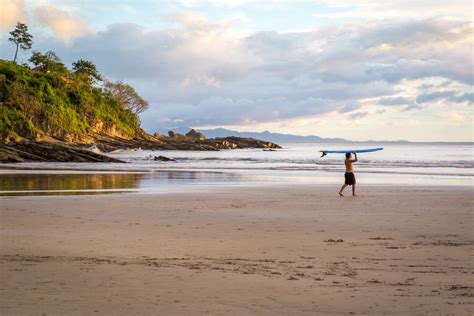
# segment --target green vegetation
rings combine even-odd
[[[79,59],[79,60],[73,63],[73,69],[75,74],[87,80],[92,83],[98,81],[102,81],[102,76],[101,76],[93,63],[89,61],[81,59]]]
[[[30,60],[37,67],[33,68],[4,60],[0,60],[0,137],[2,141],[21,138],[34,139],[44,136],[48,136],[63,140],[76,140],[95,131],[112,136],[118,134],[129,137],[136,136],[140,129],[138,116],[124,104],[120,102],[106,90],[93,84],[93,80],[101,77],[92,63],[87,62],[87,72],[83,68],[70,72],[53,52],[42,53],[34,52]],[[89,73],[90,69],[95,70],[94,74]],[[83,60],[79,65],[85,65]]]
[[[0,59],[0,140],[4,142],[23,138],[30,139],[40,139],[46,136],[62,140],[71,141],[80,140],[88,136],[93,132],[110,136],[117,136],[131,138],[138,135],[140,131],[139,120],[137,114],[144,110],[148,107],[148,103],[140,97],[132,87],[122,82],[113,83],[109,82],[102,88],[96,84],[104,79],[91,61],[80,59],[72,64],[72,70],[68,69],[53,51],[49,51],[43,54],[35,50],[29,60],[35,67],[31,69],[27,64],[19,65],[15,64],[19,48],[26,50],[32,48],[32,35],[28,34],[28,25],[18,22],[9,39],[16,45],[15,57],[13,62]]]
[[[33,51],[33,53],[29,60],[34,66],[38,67],[38,69],[46,72],[50,72],[52,71],[56,73],[66,74],[67,70],[66,66],[62,63],[59,57],[52,51],[47,51],[44,55],[37,51]]]

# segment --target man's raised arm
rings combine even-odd
[[[352,160],[352,162],[357,162],[358,161],[357,156],[357,155],[358,154],[354,153],[353,152],[355,159]]]

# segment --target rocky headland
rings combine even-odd
[[[247,148],[257,148],[268,149],[281,148],[278,144],[251,138],[229,137],[208,139],[202,134],[192,129],[185,135],[170,131],[168,137],[160,134],[149,135],[142,131],[140,137],[130,138],[124,138],[103,134],[91,134],[82,140],[68,141],[50,138],[33,140],[27,139],[0,143],[0,162],[52,161],[57,162],[122,162],[106,155],[109,152],[120,149],[170,150],[203,150],[208,151],[227,150]]]

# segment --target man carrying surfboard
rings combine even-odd
[[[355,176],[353,172],[353,163],[358,162],[357,155],[354,151],[354,159],[351,159],[351,153],[346,153],[345,156],[346,156],[345,163],[346,168],[345,177],[345,182],[342,186],[339,192],[339,196],[343,196],[343,190],[348,186],[352,186],[352,195],[356,197],[355,191],[356,183]]]
[[[325,157],[329,153],[333,154],[333,153],[337,154],[344,153],[346,157],[345,162],[346,169],[345,176],[345,182],[339,192],[339,196],[343,196],[342,192],[348,185],[352,186],[352,190],[353,196],[356,196],[355,191],[356,180],[353,171],[353,166],[352,164],[358,161],[357,157],[357,153],[366,153],[380,151],[384,148],[369,148],[371,149],[366,149],[344,150],[319,150],[322,154],[321,158]],[[351,152],[354,156],[354,159],[351,159]]]

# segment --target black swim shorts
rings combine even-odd
[[[350,172],[346,172],[345,175],[345,184],[348,185],[352,185],[356,184],[355,176],[354,173]]]

